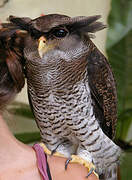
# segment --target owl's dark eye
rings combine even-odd
[[[62,28],[58,29],[54,29],[52,32],[52,35],[58,38],[62,38],[66,36],[68,33],[68,31],[64,29],[60,29]]]

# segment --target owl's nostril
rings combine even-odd
[[[39,43],[41,41],[44,43],[46,43],[46,38],[43,36],[42,35],[39,39]]]

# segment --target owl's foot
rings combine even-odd
[[[69,163],[78,163],[84,166],[88,169],[88,175],[86,176],[87,178],[90,174],[94,173],[98,178],[98,176],[95,172],[95,165],[94,167],[93,163],[87,161],[80,157],[76,155],[73,155],[66,161],[65,165],[65,169],[67,169]],[[46,154],[48,155],[52,155],[60,157],[62,157],[66,158],[66,157],[65,155],[60,153],[61,152],[56,152],[56,149],[52,151],[49,150],[44,143],[40,143],[40,145],[43,149]]]
[[[65,164],[65,169],[67,169],[68,164],[71,163],[78,163],[82,165],[88,169],[88,175],[85,177],[89,178],[87,177],[90,176],[93,172],[97,177],[98,179],[98,175],[95,171],[95,165],[94,167],[93,163],[87,161],[76,155],[72,155],[69,159],[68,158]]]
[[[58,152],[55,151],[57,150],[50,151],[46,146],[44,143],[40,143],[40,145],[43,149],[46,154],[48,155],[52,155],[60,157],[66,157],[64,155]]]

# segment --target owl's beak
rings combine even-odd
[[[39,54],[42,59],[44,53],[48,50],[48,47],[46,45],[46,38],[43,36],[41,36],[38,41],[39,42],[38,49]]]

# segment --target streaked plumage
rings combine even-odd
[[[51,15],[43,16],[33,20],[26,18],[16,18],[11,16],[10,21],[15,25],[17,29],[21,29],[27,31],[27,33],[24,37],[24,45],[22,53],[24,58],[26,75],[28,86],[29,99],[34,115],[42,136],[42,140],[51,151],[57,148],[57,151],[70,158],[71,154],[76,154],[88,161],[93,162],[99,175],[102,176],[102,179],[113,180],[117,179],[117,169],[120,153],[120,148],[111,140],[114,136],[115,132],[115,127],[117,119],[117,101],[115,83],[111,69],[106,59],[96,47],[90,39],[91,34],[86,33],[93,33],[106,27],[101,23],[96,21],[101,16],[85,17],[84,16],[72,18],[62,15],[53,14]],[[38,48],[40,37],[46,37],[45,49],[40,52]],[[67,34],[63,37],[57,37],[64,33]]]

